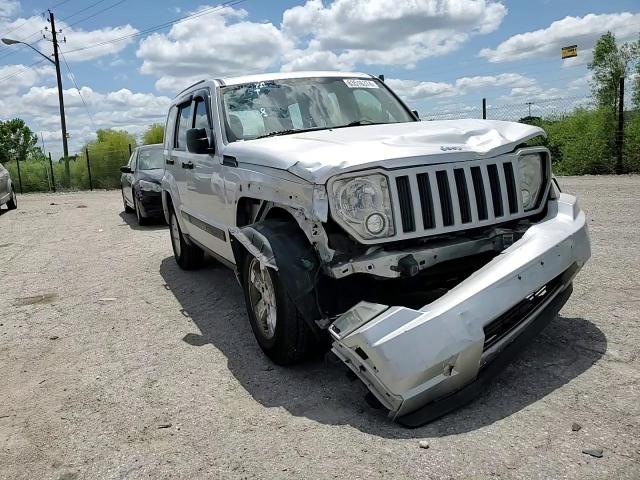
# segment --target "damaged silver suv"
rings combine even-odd
[[[528,141],[545,134],[540,128],[517,123],[480,120],[422,122],[380,79],[364,74],[327,72],[299,72],[202,81],[179,93],[168,113],[164,145],[166,168],[162,183],[162,199],[176,261],[184,269],[198,268],[205,252],[236,271],[245,296],[250,324],[263,351],[277,364],[293,364],[328,346],[366,385],[394,419],[407,426],[420,426],[471,399],[523,346],[553,318],[571,294],[573,278],[591,255],[585,216],[574,197],[561,192],[551,175],[551,158],[546,148],[526,146]]]

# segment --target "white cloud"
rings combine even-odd
[[[0,18],[4,18],[11,17],[15,15],[19,12],[20,8],[20,2],[17,0],[2,0],[0,3]]]
[[[66,43],[61,44],[61,51],[71,53],[65,53],[66,58],[70,62],[88,61],[105,56],[119,53],[132,43],[134,39],[130,38],[112,43],[110,43],[85,50],[73,51],[91,45],[99,45],[113,40],[118,38],[125,37],[138,33],[138,30],[130,25],[119,26],[115,27],[107,27],[91,31],[77,30],[70,28],[64,28],[63,34],[66,39]],[[49,44],[44,40],[40,42],[40,46],[45,49],[50,48]]]
[[[136,55],[142,59],[141,73],[156,75],[160,78],[155,86],[160,90],[176,91],[185,87],[193,81],[208,76],[227,76],[251,73],[257,73],[276,66],[285,52],[293,47],[292,42],[276,27],[270,23],[258,23],[245,20],[248,14],[245,10],[227,7],[174,25],[167,34],[156,33],[141,41]],[[212,7],[201,7],[200,11]]]
[[[44,82],[52,83],[55,76],[55,70],[53,66],[46,65],[41,67],[32,67],[19,64],[15,65],[6,65],[0,66],[0,79],[2,79],[2,95],[6,96],[10,95],[14,95],[19,91]]]
[[[282,29],[288,35],[297,40],[298,48],[285,59],[284,70],[312,67],[317,68],[353,68],[356,64],[375,65],[402,65],[410,69],[419,61],[429,57],[444,55],[460,48],[471,36],[488,33],[497,29],[508,11],[503,4],[492,0],[336,0],[325,6],[322,0],[309,0],[304,4],[285,11],[283,15]]]
[[[170,98],[147,93],[135,93],[126,89],[104,93],[95,91],[88,87],[81,87],[81,93],[93,118],[96,128],[108,128],[125,129],[131,133],[138,134],[145,130],[151,123],[164,122],[170,102]],[[58,98],[57,87],[35,86],[22,95],[8,94],[3,90],[0,94],[0,110],[2,119],[16,117],[24,118],[34,132],[43,132],[46,140],[61,141]],[[74,89],[64,90],[65,107],[68,130],[70,134],[70,152],[78,152],[82,145],[95,137],[95,132],[78,91]],[[61,149],[61,144],[53,143],[47,148],[52,148],[57,155]]]
[[[139,31],[130,25],[107,27],[94,30],[86,30],[69,27],[64,21],[58,20],[55,28],[63,30],[58,38],[61,49],[65,54],[66,59],[70,62],[90,61],[102,57],[119,53],[134,41],[134,38],[128,38],[124,40],[89,49],[72,52],[74,50],[111,41],[117,38],[135,34]],[[32,44],[46,55],[53,55],[51,42],[43,38],[41,32],[48,23],[40,16],[32,16],[28,18],[16,18],[12,20],[3,19],[0,15],[0,32],[9,32],[6,36]],[[2,46],[2,50],[12,49],[10,56],[19,53],[33,55],[37,60],[42,58],[31,52],[24,46],[17,45],[9,47]],[[0,0],[1,5],[4,0]]]
[[[637,37],[640,26],[640,13],[634,14],[625,12],[610,14],[589,14],[583,17],[572,17],[568,16],[561,20],[554,22],[547,28],[515,35],[498,45],[495,49],[487,48],[481,50],[479,55],[494,63],[511,61],[537,57],[560,57],[561,47],[577,44],[579,59],[571,62],[584,62],[583,57],[589,57],[591,50],[600,36],[608,31],[613,32],[619,41],[633,40]]]
[[[471,91],[485,88],[500,87],[525,88],[534,86],[537,82],[533,79],[516,73],[505,73],[493,76],[486,76],[464,77],[457,79],[454,83],[436,82],[423,82],[410,80],[388,79],[387,83],[395,92],[407,101],[415,101],[435,97],[449,97],[459,95],[465,95]]]

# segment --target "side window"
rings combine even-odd
[[[179,108],[178,119],[178,126],[174,144],[175,148],[183,150],[186,149],[186,133],[188,129],[192,128],[191,103],[187,103],[189,104],[185,104]]]
[[[132,156],[132,163],[131,168],[134,172],[137,168],[138,152],[136,151],[135,150]]]
[[[128,162],[127,166],[133,170],[135,170],[135,164],[136,152],[134,151],[130,157]]]
[[[202,129],[210,127],[210,123],[208,117],[207,111],[206,104],[204,100],[200,98],[196,100],[195,107],[195,115],[194,128]]]
[[[169,149],[173,147],[174,131],[175,131],[176,117],[177,110],[176,106],[172,106],[169,112],[167,119],[164,137],[164,148]]]

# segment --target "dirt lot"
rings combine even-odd
[[[640,478],[640,177],[562,178],[563,189],[578,194],[589,215],[594,257],[576,280],[574,296],[543,334],[471,405],[419,430],[405,430],[363,402],[364,386],[347,378],[341,365],[320,361],[290,369],[275,367],[264,358],[250,331],[241,292],[233,274],[212,262],[193,274],[179,271],[172,257],[167,228],[161,225],[139,228],[122,210],[120,192],[103,192],[20,196],[18,210],[0,216],[0,477],[29,479],[132,478],[489,478]],[[581,452],[586,448],[603,448],[604,458],[593,458]],[[429,441],[430,449],[419,448],[422,439]],[[583,427],[572,432],[574,421]]]

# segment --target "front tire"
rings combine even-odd
[[[290,365],[301,362],[310,356],[314,350],[314,334],[299,313],[296,307],[287,294],[279,277],[279,272],[262,265],[258,259],[247,252],[242,268],[242,283],[250,324],[260,348],[275,363],[279,365]]]
[[[148,218],[143,216],[142,213],[140,206],[140,203],[136,196],[134,191],[133,195],[135,210],[137,221],[139,226],[144,226],[148,224]]]
[[[134,209],[130,207],[127,203],[125,197],[124,192],[125,191],[121,190],[123,202],[123,209],[125,213],[133,213],[134,211]]]
[[[13,210],[17,209],[17,198],[15,192],[15,191],[12,187],[10,200],[6,203],[8,210]]]
[[[180,267],[185,270],[192,270],[200,267],[203,261],[204,253],[202,249],[192,243],[187,241],[182,232],[176,216],[175,210],[171,207],[169,226],[172,246],[175,260]]]

